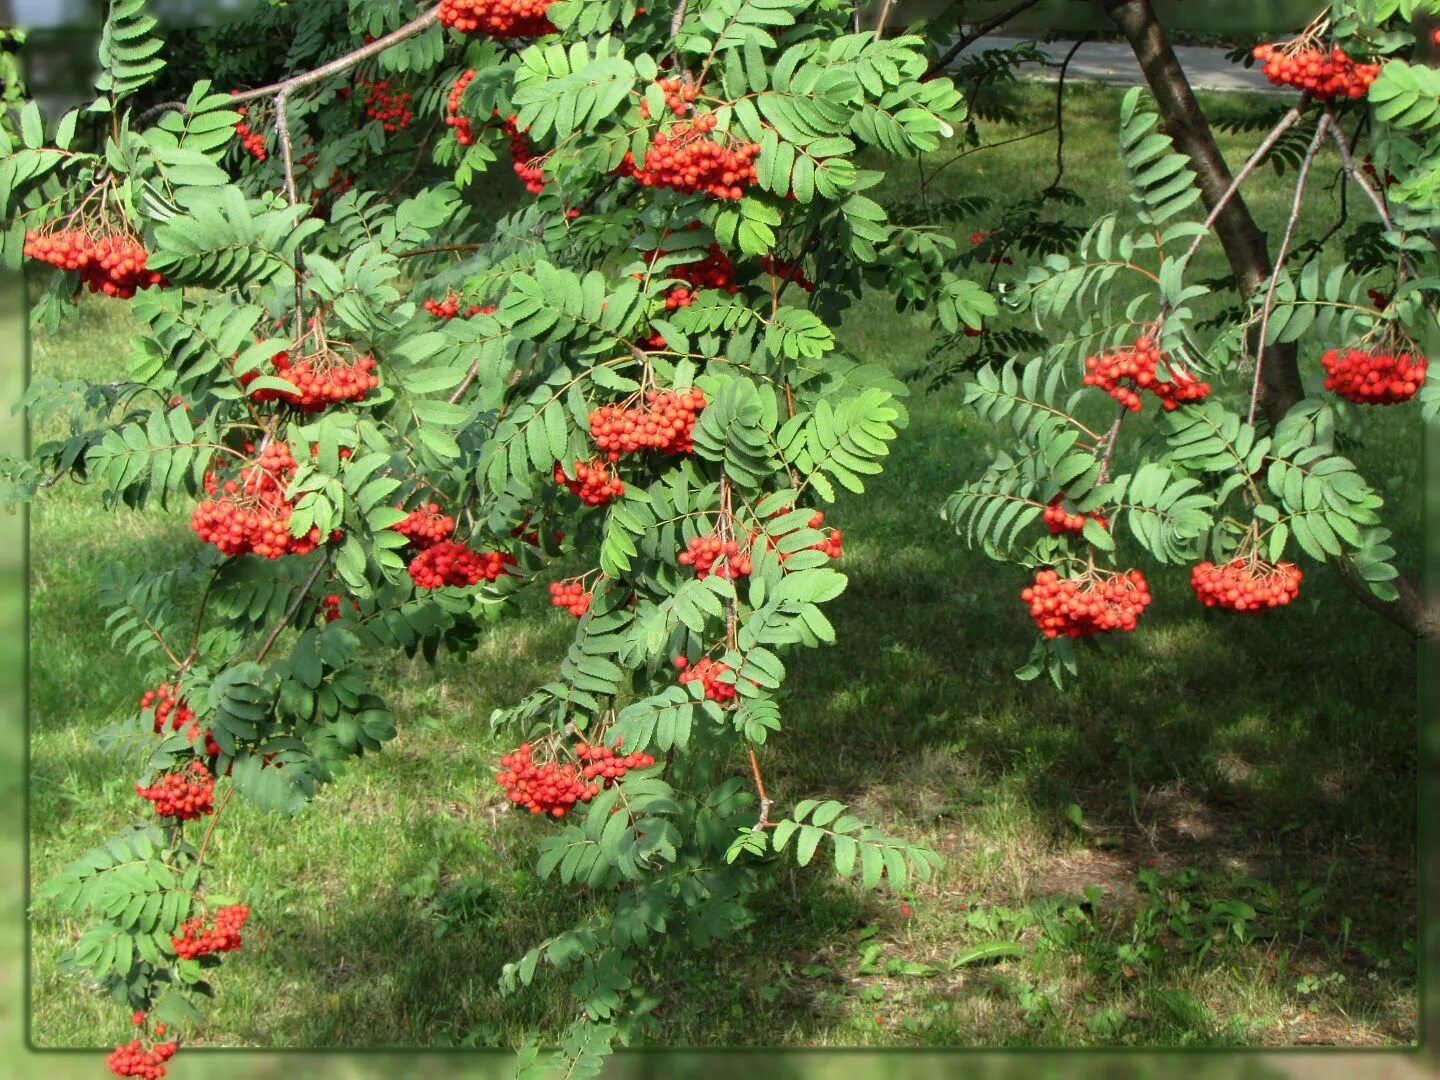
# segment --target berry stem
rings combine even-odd
[[[230,105],[238,105],[259,98],[273,96],[307,86],[344,71],[427,29],[440,16],[438,4],[395,30],[356,50],[308,72],[252,90],[242,92],[231,97]]]
[[[294,618],[307,598],[311,589],[328,565],[328,558],[322,556],[300,589],[291,605],[273,628],[262,645],[256,657],[256,664],[262,663],[283,630]]]
[[[1256,353],[1255,369],[1250,398],[1247,423],[1253,426],[1259,400],[1268,327],[1273,309],[1273,301],[1286,260],[1300,214],[1309,172],[1327,131],[1332,125],[1333,115],[1327,111],[1322,114],[1298,171],[1295,191],[1289,216],[1262,307],[1262,314]]]

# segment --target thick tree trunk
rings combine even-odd
[[[1108,14],[1132,47],[1169,135],[1194,167],[1207,211],[1219,203],[1233,179],[1161,23],[1155,16],[1150,0],[1102,0]],[[1215,230],[1243,296],[1250,297],[1266,287],[1272,271],[1267,238],[1255,222],[1242,196],[1237,192],[1216,219]],[[1435,595],[1403,574],[1393,582],[1400,594],[1394,602],[1376,598],[1347,561],[1338,566],[1342,579],[1361,602],[1411,634],[1428,641],[1440,640],[1440,604]],[[1304,396],[1294,344],[1276,344],[1265,350],[1260,406],[1273,426]]]

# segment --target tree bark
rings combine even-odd
[[[1207,211],[1220,203],[1233,178],[1192,89],[1149,0],[1103,0],[1106,11],[1127,40],[1135,54],[1166,128],[1177,149],[1191,160]],[[1213,225],[1242,294],[1248,298],[1267,286],[1272,270],[1266,234],[1257,226],[1243,198],[1237,193],[1225,206]],[[1291,343],[1267,347],[1259,405],[1273,426],[1304,396],[1296,347]]]
[[[1233,176],[1221,154],[1209,124],[1149,0],[1102,0],[1105,10],[1131,46],[1158,107],[1166,131],[1192,163],[1207,211],[1222,201]],[[1241,293],[1248,298],[1267,286],[1273,269],[1266,236],[1254,220],[1241,194],[1237,192],[1218,214],[1214,227]],[[1393,602],[1375,597],[1347,559],[1336,565],[1343,582],[1362,603],[1414,636],[1432,642],[1440,639],[1440,605],[1434,593],[1402,573],[1393,583],[1400,594]],[[1295,344],[1279,344],[1266,348],[1259,405],[1273,427],[1304,396]]]

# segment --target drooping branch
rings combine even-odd
[[[952,62],[971,44],[1002,26],[1025,11],[1039,3],[1039,0],[1019,0],[1019,2],[1005,11],[974,25],[969,32],[961,35],[928,69],[927,75],[944,70]]]
[[[439,8],[438,4],[394,31],[349,53],[312,70],[266,86],[232,95],[229,103],[232,107],[252,100],[292,92],[344,71],[427,29],[438,20]]]

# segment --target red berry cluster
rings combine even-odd
[[[514,557],[503,552],[476,552],[459,542],[446,540],[427,547],[412,559],[407,570],[418,588],[431,589],[447,586],[473,586],[483,578],[491,583],[507,571],[506,566],[518,565]]]
[[[282,351],[271,358],[276,374],[294,384],[299,392],[265,389],[255,391],[252,396],[257,401],[282,400],[303,412],[318,412],[332,404],[360,400],[379,385],[379,377],[373,373],[378,363],[371,356],[360,356],[348,362],[329,352],[293,363],[289,351]],[[242,384],[247,385],[259,375],[251,370],[240,377]]]
[[[240,472],[241,480],[230,479],[221,484],[213,472],[205,474],[205,490],[214,497],[200,502],[192,513],[191,526],[203,542],[215,544],[223,554],[232,556],[253,553],[274,559],[287,554],[308,554],[320,544],[320,531],[313,527],[303,538],[292,537],[289,530],[294,506],[284,495],[287,476],[295,471],[296,464],[286,443],[276,441],[269,444],[254,463],[243,467]]]
[[[393,133],[406,129],[414,119],[410,106],[411,93],[392,88],[387,80],[373,81],[363,75],[356,75],[356,85],[367,92],[362,102],[366,117],[381,121],[384,132]]]
[[[191,820],[213,812],[214,778],[203,762],[193,761],[182,770],[161,776],[153,785],[147,788],[136,783],[137,795],[154,803],[156,812],[160,817],[172,817],[182,820]]]
[[[826,539],[814,545],[810,549],[821,551],[833,560],[843,557],[843,533],[840,529],[831,528],[828,532]],[[823,525],[825,518],[824,511],[816,511],[808,523],[810,528],[817,529]],[[782,553],[781,562],[785,559],[786,555]]]
[[[467,69],[453,83],[448,94],[444,119],[445,125],[454,128],[458,143],[462,146],[470,146],[475,140],[475,135],[469,118],[461,115],[460,109],[464,93],[476,73],[475,69]]]
[[[1307,91],[1317,100],[1326,101],[1339,97],[1363,98],[1379,73],[1379,64],[1356,63],[1338,46],[1327,50],[1302,40],[1283,46],[1267,43],[1254,46],[1253,53],[1255,59],[1262,61],[1265,75],[1275,86],[1288,86]]]
[[[789,260],[771,255],[764,255],[759,260],[762,268],[768,273],[781,281],[793,283],[806,292],[813,292],[815,284],[805,275],[802,262]]]
[[[429,548],[450,538],[457,526],[452,516],[442,513],[438,503],[430,502],[424,506],[411,511],[405,519],[393,526],[393,530],[404,536],[414,546],[422,550]]]
[[[140,1040],[136,1039],[127,1044],[116,1047],[107,1057],[107,1065],[113,1074],[124,1077],[140,1077],[146,1080],[158,1080],[168,1074],[165,1064],[176,1052],[179,1044],[175,1041],[158,1043],[146,1051]]]
[[[680,672],[678,682],[683,685],[699,680],[701,684],[706,698],[718,702],[736,699],[737,692],[733,683],[722,681],[720,675],[731,670],[727,664],[703,657],[692,666],[687,657],[679,656],[674,659],[673,664]]]
[[[495,306],[470,305],[466,310],[462,311],[461,299],[452,292],[448,292],[444,299],[440,301],[428,299],[423,302],[424,309],[435,317],[448,320],[458,317],[468,318],[477,314],[489,314],[497,310]]]
[[[178,956],[182,959],[194,959],[207,954],[238,950],[242,945],[241,932],[251,910],[246,903],[218,908],[213,927],[206,928],[202,918],[196,917],[185,921],[180,927],[180,935],[172,937],[172,943]]]
[[[525,807],[533,814],[544,813],[557,818],[561,817],[578,801],[587,801],[600,791],[599,785],[582,783],[573,764],[562,764],[552,761],[537,764],[532,761],[532,744],[526,742],[510,753],[502,756],[499,762],[501,769],[496,779],[511,801]]]
[[[167,682],[162,682],[157,688],[144,693],[140,701],[140,707],[142,711],[153,709],[153,723],[155,733],[163,733],[168,719],[171,731],[179,731],[194,720],[196,714],[185,702],[177,697],[178,686],[173,686]]]
[[[1257,611],[1263,608],[1285,605],[1297,597],[1302,574],[1299,568],[1290,563],[1270,564],[1238,557],[1220,567],[1207,560],[1192,569],[1191,585],[1197,597],[1208,607],[1218,606],[1238,611]]]
[[[268,155],[265,135],[250,128],[243,118],[234,127],[235,136],[241,140],[244,151],[250,154],[258,161],[265,161]],[[243,117],[247,116],[247,106],[236,106],[236,111]],[[237,90],[231,90],[232,96],[241,92]]]
[[[607,405],[591,412],[589,418],[591,434],[597,446],[612,461],[618,460],[621,454],[653,449],[672,454],[690,453],[693,449],[692,434],[696,418],[707,402],[703,390],[693,388],[685,391],[648,392],[646,396],[647,408],[637,409]]]
[[[513,170],[523,183],[529,193],[539,195],[542,191],[546,182],[542,165],[543,157],[535,157],[533,146],[524,131],[517,126],[517,116],[513,114],[503,119],[502,128],[510,138],[510,149],[513,159]]]
[[[555,464],[553,476],[556,482],[564,485],[587,506],[602,506],[624,495],[625,485],[612,470],[608,461],[597,459],[589,462],[579,461],[574,463],[573,469],[574,477],[569,476],[559,462]]]
[[[26,233],[23,254],[64,271],[79,271],[81,281],[93,292],[122,299],[132,298],[138,289],[169,284],[163,275],[147,268],[148,254],[138,237],[127,231],[107,231],[97,235],[82,227],[68,227],[47,231],[30,230]]]
[[[623,755],[619,753],[621,744],[617,741],[614,746],[578,744],[575,749],[576,756],[583,762],[588,762],[580,772],[583,777],[590,780],[600,778],[605,788],[610,787],[630,770],[649,766],[655,763],[654,757],[648,753],[638,752]]]
[[[1172,367],[1173,381],[1158,379],[1158,365],[1163,356],[1155,337],[1144,334],[1130,346],[1086,357],[1083,384],[1101,388],[1131,411],[1139,411],[1141,405],[1140,390],[1148,390],[1157,396],[1167,411],[1175,409],[1179,404],[1201,400],[1210,393],[1210,386]]]
[[[761,150],[758,143],[738,143],[731,145],[707,137],[719,121],[714,113],[707,113],[690,122],[675,123],[669,131],[656,134],[646,154],[643,166],[637,166],[633,153],[627,151],[617,173],[630,176],[646,187],[668,187],[683,194],[703,192],[722,199],[740,199],[745,187],[757,181],[757,174],[753,162]]]
[[[320,609],[326,623],[336,621],[341,618],[340,608],[342,597],[338,594],[329,594],[321,600]],[[356,612],[360,611],[358,601],[352,600],[352,609]]]
[[[1102,632],[1134,629],[1137,617],[1152,600],[1143,573],[1137,570],[1100,579],[1061,579],[1055,570],[1046,569],[1038,573],[1032,586],[1023,589],[1020,596],[1029,606],[1031,616],[1047,638],[1092,636]]]
[[[441,0],[438,13],[440,23],[463,33],[482,32],[490,36],[515,38],[534,37],[555,33],[557,28],[545,17],[551,0]]]
[[[750,574],[752,563],[748,551],[742,553],[736,540],[725,540],[714,534],[692,537],[687,549],[678,555],[678,563],[694,567],[698,579],[704,580],[712,573],[723,579],[732,579]]]
[[[549,588],[552,605],[567,610],[573,617],[580,618],[588,611],[593,598],[593,593],[585,589],[581,578],[572,578],[550,583]]]
[[[995,265],[1006,264],[1013,264],[1013,260],[1009,255],[1004,255],[998,250],[989,255],[988,262]],[[990,233],[984,230],[973,232],[970,236],[970,242],[972,246],[979,245],[989,238]],[[967,333],[971,330],[967,327]]]
[[[173,686],[167,682],[162,682],[156,689],[145,692],[140,701],[141,711],[153,710],[153,728],[156,734],[165,734],[167,721],[171,731],[184,731],[192,745],[202,733],[195,713],[184,700],[178,698],[178,686]],[[221,751],[214,739],[212,730],[206,729],[204,733],[207,756],[215,756]]]
[[[1102,515],[1093,512],[1071,513],[1064,509],[1064,492],[1059,492],[1051,499],[1041,517],[1052,534],[1072,533],[1079,534],[1083,532],[1085,522],[1088,518],[1095,521],[1103,528],[1108,527],[1108,519]]]
[[[1391,187],[1398,182],[1387,166],[1383,180],[1375,166],[1372,154],[1367,153],[1363,158],[1362,169],[1377,186]]]
[[[1425,357],[1417,357],[1407,352],[1396,354],[1350,348],[1343,351],[1330,349],[1322,357],[1321,362],[1327,374],[1323,387],[1359,404],[1394,404],[1411,400],[1425,381],[1428,362]]]
[[[684,116],[689,110],[698,93],[698,86],[679,78],[657,80],[657,84],[664,93],[666,106],[677,116]],[[648,102],[641,98],[640,113],[646,120],[651,118]]]

